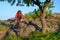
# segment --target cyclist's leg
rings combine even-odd
[[[15,34],[18,36],[19,34],[19,30],[20,32],[19,27],[19,21],[20,23],[19,19],[15,20],[17,21],[16,26],[17,27],[15,31],[14,29]]]

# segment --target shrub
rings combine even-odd
[[[29,40],[60,40],[60,32],[57,32],[46,34],[41,33],[43,32],[37,31],[35,32],[34,32],[32,37],[29,37]]]
[[[23,37],[21,36],[17,37],[16,35],[12,35],[5,37],[5,39],[3,40],[60,40],[60,32],[56,32],[47,34],[44,34],[38,30],[38,31],[33,32],[32,35],[33,36],[27,37]]]
[[[22,40],[22,37],[21,36],[17,37],[16,35],[9,35],[11,36],[7,36],[3,39],[6,40]]]

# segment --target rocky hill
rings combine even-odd
[[[33,19],[30,21],[29,19],[28,24],[23,22],[21,23],[20,24],[20,35],[27,36],[31,35],[31,33],[37,30],[41,30],[42,27],[41,22],[39,18],[35,18],[37,19]],[[60,17],[59,16],[55,17],[57,16],[48,16],[46,20],[47,22],[48,30],[47,34],[49,32],[59,31],[60,29],[60,18],[59,20]],[[6,33],[9,29],[10,25],[10,21],[14,19],[8,19],[10,20],[0,21],[0,39],[4,37],[6,34]],[[15,23],[16,22],[12,22],[13,26]],[[11,32],[11,34],[13,33],[15,32]],[[5,32],[4,33],[4,31],[5,31]]]

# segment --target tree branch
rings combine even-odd
[[[50,0],[46,0],[44,3],[44,7],[48,6],[48,4],[52,1]]]
[[[43,9],[39,1],[39,0],[34,1],[34,0],[33,1],[33,3],[37,5],[39,8],[42,13],[43,11]]]
[[[35,4],[38,6],[36,1],[32,0],[34,5]]]
[[[13,5],[14,4],[16,0],[13,0],[11,5]]]

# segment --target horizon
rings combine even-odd
[[[21,10],[23,14],[27,13],[32,12],[35,10],[33,9],[38,9],[38,8],[35,4],[34,8],[33,6],[25,7],[27,6],[16,6],[16,5],[15,3],[12,7],[8,2],[0,2],[0,20],[5,20],[15,17],[16,12],[19,10]],[[52,10],[53,13],[60,13],[60,8],[59,10],[60,5],[59,4],[60,0],[54,0],[54,6],[55,6]]]

